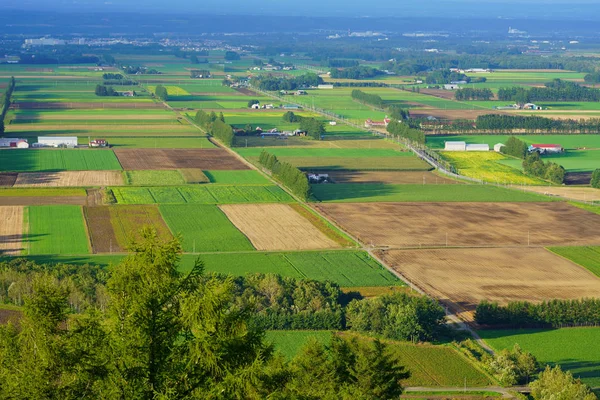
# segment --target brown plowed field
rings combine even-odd
[[[555,245],[600,245],[600,216],[564,203],[551,202],[547,203],[351,203],[322,203],[314,207],[328,215],[343,228],[353,234],[364,243],[378,246],[401,247],[440,246],[521,246],[534,245],[538,246]]]
[[[125,101],[121,102],[44,102],[16,102],[11,104],[11,109],[148,109],[165,108],[162,104],[151,102],[128,102]]]
[[[244,204],[240,205],[224,205],[220,207],[235,226],[248,237],[257,250],[302,250],[317,249],[340,248],[339,244],[328,238],[309,221],[300,215],[289,206],[282,204],[270,204],[266,205],[252,204]]]
[[[163,240],[171,239],[172,235],[168,227],[164,221],[159,211],[157,206],[142,206],[137,205],[133,206],[113,206],[109,207],[110,217],[110,221],[113,227],[117,243],[120,249],[126,249],[129,244],[130,239],[138,240],[140,237],[140,230],[144,227],[151,227],[156,229],[158,236]]]
[[[249,168],[246,165],[223,149],[116,149],[114,151],[124,170],[162,170],[192,168],[204,170],[245,170]]]
[[[0,173],[0,187],[12,187],[15,182],[17,178],[18,173]]]
[[[0,206],[31,205],[86,205],[87,196],[0,196]]]
[[[383,259],[406,278],[429,294],[447,304],[462,314],[463,320],[472,321],[474,308],[481,300],[496,301],[504,305],[511,301],[525,301],[538,302],[551,299],[575,299],[600,297],[600,279],[587,270],[542,248],[486,248],[484,249],[439,249],[417,250],[397,250],[378,252]]]
[[[0,207],[0,255],[19,255],[23,247],[22,244],[23,222],[23,206],[6,206],[4,207]]]
[[[336,183],[373,183],[396,184],[452,184],[461,182],[439,176],[427,171],[420,172],[412,171],[324,171],[323,173],[329,174],[330,178]]]
[[[119,245],[111,221],[109,207],[103,206],[96,207],[84,207],[84,213],[89,233],[91,245],[92,245],[93,253],[104,253],[119,252],[123,250]]]
[[[65,171],[63,172],[37,173],[19,173],[14,186],[17,187],[86,187],[123,185],[123,177],[121,171]]]

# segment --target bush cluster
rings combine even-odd
[[[271,172],[274,177],[287,187],[290,191],[303,200],[308,200],[311,195],[311,189],[305,174],[297,168],[286,162],[280,162],[275,155],[263,150],[259,157],[259,162],[263,167]]]
[[[493,98],[493,94],[491,90],[486,88],[485,89],[463,88],[464,89],[459,89],[455,92],[455,96],[456,100],[462,101],[467,100],[481,100],[485,101],[489,100]]]
[[[563,184],[566,173],[565,169],[561,166],[552,162],[544,162],[538,153],[535,152],[525,157],[523,164],[524,172],[529,175],[544,179],[557,184]]]
[[[229,124],[225,123],[225,118],[221,112],[218,117],[214,111],[209,114],[202,110],[201,110],[196,113],[194,121],[207,131],[207,133],[215,137],[228,147],[232,146],[235,136],[232,128]]]
[[[504,147],[501,148],[501,153],[509,155],[515,157],[519,158],[524,159],[528,153],[528,147],[526,143],[522,141],[515,137],[509,137]]]
[[[391,120],[387,127],[387,132],[393,135],[398,135],[402,137],[410,140],[417,143],[423,144],[426,142],[426,138],[424,132],[418,129],[411,128],[409,125],[395,120]]]

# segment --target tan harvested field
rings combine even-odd
[[[0,255],[19,255],[22,249],[23,219],[23,206],[0,206]]]
[[[120,101],[118,102],[16,102],[11,105],[11,109],[149,109],[164,108],[163,104],[151,102],[142,102]]]
[[[589,187],[557,186],[559,187],[531,186],[526,186],[525,190],[543,194],[550,196],[556,196],[571,200],[586,201],[600,201],[600,189],[596,189]]]
[[[505,112],[491,109],[487,110],[485,109],[467,110],[449,110],[430,107],[424,107],[420,108],[411,109],[410,113],[411,117],[420,118],[424,118],[429,116],[433,116],[439,119],[455,120],[458,119],[469,119],[473,120],[482,115],[495,114],[502,114]]]
[[[35,122],[47,120],[79,120],[83,121],[90,120],[137,120],[141,121],[148,120],[176,120],[173,114],[151,114],[135,115],[135,113],[127,114],[114,114],[110,115],[102,114],[101,115],[95,114],[83,114],[71,115],[44,113],[44,114],[33,116],[26,114],[19,114],[14,117],[14,120],[25,121],[35,121]]]
[[[181,169],[189,168],[207,170],[244,170],[249,169],[248,166],[223,149],[116,149],[114,151],[124,170],[147,170],[151,169],[158,170]]]
[[[420,89],[420,93],[450,100],[454,100],[455,98],[455,92],[451,90],[437,89],[422,89],[424,88]]]
[[[0,206],[15,206],[22,205],[20,206],[31,205],[86,205],[87,201],[87,196],[0,196]]]
[[[315,208],[329,216],[340,226],[366,244],[396,248],[430,246],[522,246],[533,245],[537,246],[556,245],[600,245],[600,216],[565,203],[555,202],[546,203],[326,203],[316,204]]]
[[[242,204],[238,205],[225,205],[219,206],[235,226],[248,237],[257,250],[302,250],[339,248],[340,245],[326,236],[309,221],[300,215],[289,206],[282,204]]]
[[[442,177],[427,171],[417,172],[419,171],[324,171],[323,173],[329,174],[330,178],[336,183],[373,183],[396,184],[452,184],[461,182]]]
[[[118,171],[64,171],[62,172],[21,173],[19,173],[13,187],[75,187],[116,186],[124,184],[122,172]]]
[[[502,305],[512,301],[524,301],[537,302],[553,299],[574,299],[600,297],[600,279],[586,269],[556,255],[543,248],[483,248],[481,249],[448,249],[402,250],[383,251],[378,253],[393,268],[430,295],[442,301],[459,312],[465,320],[472,321],[474,308],[481,300],[496,301]]]
[[[104,132],[108,131],[141,132],[154,131],[167,132],[175,134],[181,131],[188,131],[192,130],[191,125],[186,125],[177,123],[155,124],[132,124],[112,126],[110,125],[89,125],[82,121],[79,123],[71,125],[65,124],[58,125],[56,124],[44,124],[40,123],[30,124],[13,124],[8,126],[7,133],[15,133],[37,131],[44,131],[43,134],[60,134],[65,131],[76,130],[95,131]],[[197,133],[194,129],[193,131]]]

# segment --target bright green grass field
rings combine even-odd
[[[266,149],[253,147],[255,148],[239,148],[235,151],[245,157],[259,157],[263,149],[279,157],[314,157],[318,158],[337,157],[359,158],[384,157],[413,157],[413,153],[406,151],[399,151],[399,149],[389,148],[365,149],[356,149],[348,148],[344,149],[336,148],[270,148]]]
[[[112,188],[118,204],[225,204],[293,202],[292,198],[278,186],[268,186],[264,185],[258,186],[243,185],[239,186],[219,185],[190,186],[180,187],[118,187]]]
[[[405,284],[378,263],[365,252],[352,250],[342,250],[338,251],[288,252],[266,252],[210,253],[198,255],[186,254],[182,256],[179,270],[185,273],[190,271],[198,257],[204,262],[206,271],[241,276],[251,273],[279,274],[286,277],[301,278],[335,282],[342,287],[371,287],[404,286]],[[34,256],[28,257],[39,263],[66,263],[79,265],[90,264],[106,265],[119,263],[123,255],[79,255],[77,256]]]
[[[25,241],[29,243],[29,250],[31,254],[85,254],[89,253],[89,244],[85,226],[81,207],[77,206],[62,205],[60,206],[33,206],[29,207],[29,233],[25,235]]]
[[[559,144],[568,149],[586,148],[591,149],[600,149],[600,135],[514,135],[519,139],[529,144],[538,143],[546,143]],[[506,143],[507,139],[513,135],[467,135],[445,136],[427,136],[427,144],[430,148],[437,149],[444,149],[444,141],[464,141],[471,144],[487,144],[491,147],[498,143]]]
[[[117,137],[105,136],[112,147],[117,148],[175,148],[179,149],[196,148],[216,148],[216,146],[205,137],[121,137]]]
[[[8,150],[0,150],[0,171],[29,172],[64,171],[109,170],[122,170],[121,166],[112,150],[57,149],[10,149]]]
[[[255,250],[248,238],[237,229],[217,206],[209,205],[161,205],[159,209],[165,221],[174,235],[181,234],[183,240],[182,243],[184,251],[189,252],[241,251]]]
[[[209,178],[211,183],[221,184],[252,185],[268,185],[272,183],[269,180],[258,172],[254,170],[213,170],[209,171],[203,171],[205,175]]]
[[[331,342],[331,337],[333,333],[330,331],[311,331],[289,330],[280,330],[276,331],[266,331],[266,340],[274,345],[276,351],[278,351],[282,354],[289,360],[295,357],[300,350],[308,343],[311,338],[315,339],[320,343],[327,345]]]
[[[563,166],[568,172],[587,172],[592,171],[600,167],[600,150],[567,150],[564,154],[543,156],[542,159],[546,162],[553,162]],[[510,166],[514,168],[521,169],[522,167],[522,162],[517,159],[508,159],[499,161],[502,164]]]
[[[324,202],[531,202],[552,201],[552,199],[545,196],[492,186],[484,185],[455,185],[451,184],[427,185],[358,184],[321,184],[312,186],[313,196],[318,200]]]
[[[128,185],[139,186],[147,186],[152,185],[156,186],[161,185],[167,186],[174,185],[185,185],[186,182],[180,172],[176,170],[137,170],[135,171],[125,171],[125,180]]]
[[[600,386],[600,342],[598,338],[600,334],[600,328],[568,328],[549,330],[537,329],[519,330],[489,330],[478,331],[479,335],[495,349],[513,348],[514,344],[519,344],[523,349],[532,353],[543,364],[560,365],[563,369],[571,371],[576,378],[580,378],[587,384],[593,387]]]
[[[551,247],[549,250],[582,266],[586,268],[600,278],[600,247],[596,246],[591,246],[589,247]]]

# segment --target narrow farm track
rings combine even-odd
[[[509,388],[497,386],[491,386],[489,387],[468,387],[464,388],[450,387],[404,387],[404,393],[408,392],[418,394],[419,392],[430,393],[441,392],[439,393],[452,392],[457,394],[467,393],[465,394],[476,392],[494,392],[501,393],[503,399],[516,399],[516,397],[510,392],[529,393],[530,389],[526,386],[510,387]]]

